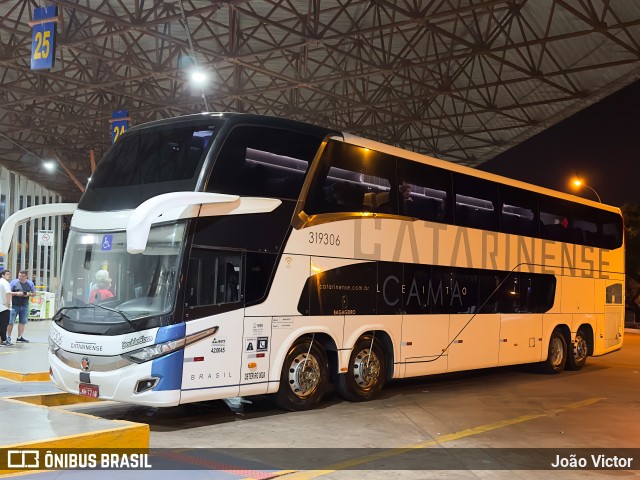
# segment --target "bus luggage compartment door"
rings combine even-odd
[[[618,347],[619,347],[622,342],[622,333],[624,326],[624,306],[611,306],[607,305],[605,308],[604,323],[603,334],[604,332],[603,345],[605,351],[609,351]]]
[[[478,314],[474,315],[470,314],[450,315],[449,339],[450,343],[448,362],[448,372],[482,368],[494,367],[498,365],[499,357],[498,343],[500,330],[500,314]]]

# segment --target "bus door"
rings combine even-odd
[[[216,333],[186,346],[183,371],[182,402],[208,398],[237,396],[239,392],[241,359],[243,350],[244,299],[243,284],[243,253],[195,248],[191,252],[187,275],[185,298],[185,316],[187,336],[211,330]]]
[[[614,350],[619,347],[622,342],[622,338],[624,329],[624,305],[623,284],[624,280],[608,280],[606,283],[606,294],[605,307],[604,324],[600,331],[600,335],[604,351],[609,351]]]

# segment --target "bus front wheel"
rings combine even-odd
[[[541,364],[544,372],[554,374],[560,373],[564,368],[567,361],[567,344],[565,338],[559,330],[554,330],[551,335],[548,348],[547,360]]]
[[[585,365],[588,354],[588,347],[587,338],[582,330],[578,330],[576,334],[575,341],[571,347],[570,352],[567,358],[566,368],[569,370],[580,370]]]
[[[351,354],[347,372],[338,376],[337,389],[340,396],[349,401],[367,401],[374,397],[382,388],[386,380],[386,360],[380,341],[369,335],[363,335],[355,344]]]
[[[282,368],[279,391],[275,395],[275,402],[280,408],[291,411],[299,411],[311,409],[316,405],[325,393],[328,375],[328,364],[327,357],[320,344],[309,339],[301,339],[292,346],[287,355]]]

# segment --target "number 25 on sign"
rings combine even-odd
[[[51,31],[45,30],[47,31],[35,31],[34,33],[35,47],[33,51],[33,56],[34,60],[46,59],[49,58],[51,51],[51,43],[50,39],[51,35]]]
[[[56,26],[58,19],[58,14],[57,7],[52,7],[36,8],[34,11],[34,20],[29,24],[33,27],[32,36],[32,44],[31,69],[49,69],[53,67],[55,62],[55,48]]]

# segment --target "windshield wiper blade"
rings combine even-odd
[[[86,309],[91,308],[95,310],[96,307],[102,308],[102,309],[113,312],[119,315],[124,319],[126,323],[130,325],[130,326],[134,332],[138,331],[134,323],[129,320],[124,313],[116,309],[102,305],[98,304],[88,304],[84,305],[64,307],[57,313],[64,317],[71,318],[61,312],[66,309],[71,310]]]
[[[134,323],[130,321],[124,313],[116,309],[102,305],[98,304],[93,304],[94,307],[98,307],[118,314],[129,324],[134,332],[138,331]]]
[[[61,309],[57,312],[56,312],[52,318],[53,321],[57,324],[63,320],[64,318],[69,319],[70,319],[70,317],[62,312],[63,309]]]

